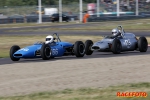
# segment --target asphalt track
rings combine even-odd
[[[150,55],[150,46],[147,51],[148,52],[144,52],[134,51],[123,52],[120,54],[114,54],[111,52],[94,52],[92,55],[88,56],[85,55],[83,58],[76,58],[75,56],[71,56],[57,57],[53,59],[47,60],[42,60],[42,58],[30,59],[20,59],[20,61],[14,62],[10,60],[12,59],[8,58],[1,58],[0,61],[0,65],[9,64],[18,63],[22,63],[22,64],[24,63],[35,62],[39,63],[37,62],[42,62],[53,61],[61,59],[62,60],[70,60],[81,59],[85,59],[98,58],[113,57],[119,57],[124,56],[128,57],[132,56],[136,56],[138,57],[140,55]],[[108,62],[109,64],[109,61]]]
[[[58,27],[56,28],[62,27],[66,28],[73,27],[83,27],[89,25],[89,26],[92,25],[97,25],[95,24],[75,24],[71,25],[63,25],[47,26],[42,26],[30,27],[14,28],[10,28],[0,29],[0,35],[46,35],[50,34],[57,33],[61,35],[109,35],[112,33],[110,32],[100,32],[96,31],[98,32],[88,31],[65,31],[61,32],[59,31],[43,32],[6,32],[6,30],[16,30],[27,29],[25,30],[30,29],[45,28]],[[120,54],[115,55],[110,52],[94,52],[93,55],[89,56],[86,56],[82,58],[77,58],[74,56],[60,57],[53,59],[48,60],[48,61],[52,61],[61,59],[66,60],[71,59],[69,60],[76,59],[89,59],[94,58],[113,57],[126,56],[135,55],[135,56],[142,55],[150,55],[150,47],[149,47],[146,53],[142,53],[138,51],[124,52]],[[16,62],[11,61],[9,58],[1,58],[0,61],[0,65],[5,64],[21,63],[36,62],[45,62],[41,59],[21,59],[20,61]],[[150,33],[148,32],[135,32],[133,33],[137,36],[150,36]]]

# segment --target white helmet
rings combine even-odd
[[[53,36],[49,35],[46,37],[45,44],[52,43],[54,40]]]
[[[116,28],[112,30],[112,35],[116,36],[118,32],[118,28],[117,30]]]
[[[121,35],[121,31],[116,28],[112,30],[112,34],[113,36],[117,36]]]

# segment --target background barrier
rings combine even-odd
[[[117,6],[115,2],[108,2],[111,0],[100,0],[99,13],[96,12],[96,3],[97,0],[94,1],[96,2],[91,2],[95,5],[95,8],[90,10],[93,12],[93,13],[88,20],[88,22],[104,21],[109,20],[125,20],[130,19],[145,18],[149,18],[150,12],[150,1],[149,3],[144,0],[139,0],[139,16],[135,16],[136,10],[136,5],[135,0],[120,0],[120,9],[119,9],[121,13],[120,12],[120,17],[117,17],[117,13],[116,15],[117,10]],[[1,6],[0,9],[0,24],[19,23],[26,23],[24,22],[31,23],[37,23],[38,21],[38,15],[34,14],[37,12],[37,6],[11,6],[5,5],[7,6]],[[62,5],[62,13],[70,17],[70,21],[74,21],[79,19],[79,2],[73,2],[67,5],[65,4]],[[43,15],[42,17],[42,21],[45,22],[51,22],[51,20],[50,16]],[[45,8],[59,8],[58,4],[56,5],[41,5]],[[84,3],[83,1],[83,12],[86,11],[89,4],[90,3]],[[97,17],[98,14],[101,16],[99,17]],[[129,2],[124,2],[126,1],[131,1]],[[85,14],[84,12],[83,15]],[[96,15],[93,15],[94,14]]]

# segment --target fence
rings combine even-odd
[[[4,6],[5,7],[0,7],[0,13],[2,13],[7,16],[11,16],[15,14],[24,15],[28,15],[36,11],[37,6],[18,6],[14,7]],[[134,4],[136,3],[135,0],[129,0],[129,2],[125,2],[122,0],[120,0],[120,12],[127,12],[125,11],[135,12],[136,5]],[[116,12],[116,3],[114,2],[101,2],[104,0],[101,0],[100,5],[100,12]],[[62,6],[62,11],[68,13],[79,14],[79,3],[73,3],[75,4],[63,5]],[[150,11],[150,3],[147,3],[146,0],[139,0],[139,12],[141,12]],[[44,8],[57,8],[58,10],[59,6],[57,5],[43,5]],[[89,3],[84,3],[83,6],[83,11],[86,11],[87,9],[87,4]],[[94,1],[95,5],[97,0],[94,0],[96,1],[95,2]],[[95,12],[96,14],[96,9]]]
[[[15,23],[29,23],[38,22],[39,18],[38,17],[40,16],[36,15],[32,15],[34,16],[28,15],[26,16],[14,16],[13,18],[13,16],[6,18],[4,18],[0,19],[0,24],[4,24]],[[42,18],[42,22],[51,22],[51,17],[49,16],[43,15]],[[78,20],[78,17],[76,16],[68,16],[70,21],[71,21],[73,17],[74,20]]]
[[[4,6],[6,7],[1,7],[0,9],[0,13],[2,13],[7,16],[10,16],[15,14],[22,15],[28,15],[36,12],[37,8],[36,10],[37,6],[22,6],[10,7]],[[78,14],[79,10],[79,5],[77,4],[73,4],[75,5],[63,5],[62,8],[63,6],[62,11],[64,12],[68,12],[66,13],[72,12],[70,13]],[[48,6],[42,6],[45,8],[57,8],[58,9],[59,8],[58,5],[50,5]],[[82,5],[84,6],[84,10],[86,10],[86,4]]]
[[[1,18],[0,16],[0,23],[15,23],[32,22],[37,22],[38,20],[38,15],[31,15],[36,12],[37,8],[37,6],[21,6],[11,7],[5,6],[0,8],[0,13],[1,13],[7,17],[5,18]],[[96,8],[94,11],[94,15],[95,15],[99,14],[101,18],[103,16],[107,17],[111,16],[115,16],[117,15],[116,10],[116,3],[114,2],[102,2],[102,0],[101,0],[99,10],[100,8],[100,12],[98,13],[96,13]],[[72,17],[78,19],[79,13],[79,3],[73,3],[75,4],[63,5],[62,4],[62,9],[63,13],[67,14],[68,15],[72,15]],[[135,0],[128,0],[131,2],[123,2],[123,0],[120,0],[120,12],[127,12],[127,14],[131,15],[135,15]],[[150,3],[144,2],[147,0],[140,0],[139,5],[139,13],[142,14],[143,14],[142,12],[146,13],[150,11]],[[59,8],[58,5],[43,5],[44,8]],[[43,21],[46,22],[50,22],[50,17],[44,16],[43,14]],[[83,6],[83,11],[86,11],[87,9],[87,3],[84,3]],[[98,0],[95,0],[95,4],[96,2]],[[95,18],[97,17],[92,17]],[[123,13],[122,15],[124,15]],[[14,16],[16,17],[13,17]]]
[[[88,22],[96,22],[109,21],[114,21],[127,20],[140,19],[150,18],[150,14],[148,15],[141,15],[137,16],[133,15],[125,15],[120,17],[114,16],[100,17],[93,16],[88,19]]]

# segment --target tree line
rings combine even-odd
[[[11,6],[27,6],[38,5],[38,0],[0,0],[0,7]],[[43,6],[44,5],[58,5],[59,1],[60,0],[41,0]],[[79,0],[62,0],[63,5],[64,4],[68,4],[79,3]],[[83,0],[84,3],[91,3],[96,2],[96,0]]]

